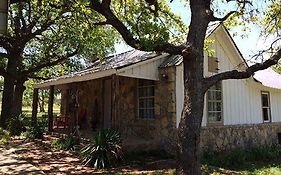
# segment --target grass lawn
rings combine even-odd
[[[22,112],[28,116],[29,117],[31,117],[32,113],[32,108],[30,107],[23,107],[22,110]],[[60,107],[58,106],[54,106],[53,111],[54,115],[57,116],[60,114]],[[39,118],[43,116],[41,115],[47,115],[48,111],[46,110],[48,110],[46,106],[45,111],[46,112],[38,112],[37,117]]]

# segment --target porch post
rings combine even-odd
[[[53,110],[54,94],[54,86],[50,86],[49,93],[48,109],[48,131],[53,131]]]
[[[32,126],[36,126],[37,124],[37,120],[38,104],[38,93],[39,89],[35,88],[33,91],[33,95],[32,110]]]
[[[112,75],[112,93],[113,91],[112,96],[112,127],[116,129],[120,128],[119,127],[118,117],[119,105],[119,76],[115,75]]]

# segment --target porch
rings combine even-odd
[[[119,77],[115,75],[111,75],[106,77],[87,81],[70,83],[68,84],[57,85],[46,87],[43,89],[49,88],[48,113],[48,131],[53,132],[57,132],[67,134],[73,133],[78,134],[82,137],[91,138],[92,134],[96,131],[102,128],[111,128],[118,129],[120,124],[116,121],[117,117],[119,88]],[[38,94],[39,88],[34,88],[33,99],[32,121],[35,123],[37,122]],[[55,91],[60,93],[61,98],[60,101],[60,113],[58,116],[54,116],[53,108]]]
[[[38,90],[44,88],[49,90],[49,106],[48,111],[49,131],[59,132],[68,134],[70,133],[78,134],[82,137],[91,138],[96,131],[102,128],[112,128],[120,131],[123,139],[123,143],[133,149],[153,149],[164,148],[174,140],[174,136],[176,124],[175,71],[175,67],[167,67],[159,70],[160,65],[166,57],[165,56],[157,57],[139,62],[134,64],[130,63],[126,66],[118,65],[121,67],[104,70],[95,70],[98,68],[92,68],[69,75],[60,77],[38,84],[34,86],[33,107],[32,119],[36,124],[37,116]],[[60,118],[55,119],[53,114],[54,90],[60,90],[61,96]]]

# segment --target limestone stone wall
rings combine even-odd
[[[97,79],[95,80],[87,81],[78,83],[68,84],[64,86],[61,90],[62,97],[61,102],[61,107],[63,110],[61,111],[62,115],[67,115],[71,116],[69,110],[70,96],[69,94],[71,90],[79,92],[78,93],[78,115],[80,116],[84,112],[86,113],[85,118],[81,119],[84,121],[80,121],[80,130],[83,136],[90,138],[92,137],[93,133],[94,130],[92,129],[93,123],[96,123],[96,128],[100,128],[103,127],[103,79]]]
[[[155,82],[155,119],[139,119],[137,115],[137,106],[138,100],[137,102],[138,79],[123,77],[119,78],[120,82],[120,86],[119,111],[118,110],[120,130],[124,139],[124,143],[128,149],[132,150],[136,149],[140,150],[159,149],[169,149],[173,143],[176,124],[176,110],[175,87],[175,67],[171,67],[166,69],[160,70],[160,75],[165,74],[166,78],[160,80]]]
[[[221,126],[215,126],[203,127],[201,133],[201,149],[204,150],[208,149],[218,151],[222,151],[222,152],[231,150],[239,148],[245,149],[265,145],[269,145],[278,143],[278,133],[281,133],[281,123],[263,123],[265,124],[245,125]]]

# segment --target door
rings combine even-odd
[[[106,81],[105,79],[104,86],[104,128],[106,129],[110,128],[111,124],[111,81],[112,80],[108,79]]]

